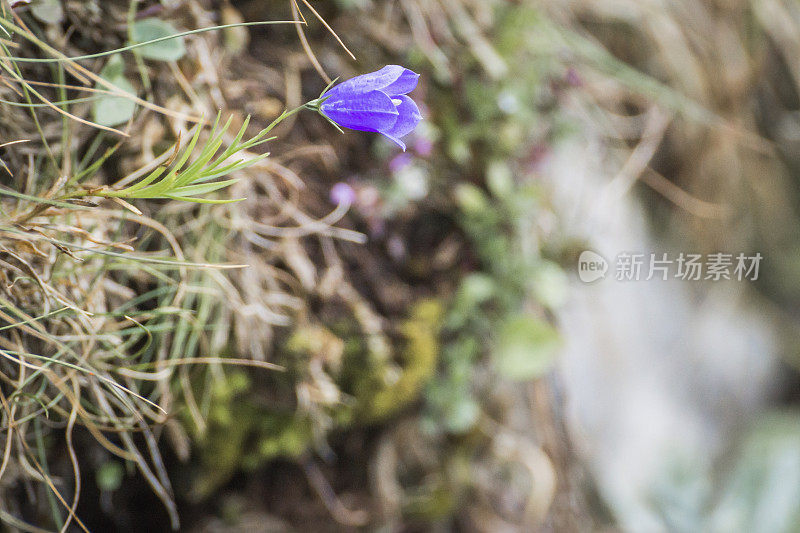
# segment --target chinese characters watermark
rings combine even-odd
[[[674,279],[689,281],[720,281],[724,280],[747,281],[754,281],[758,279],[760,266],[763,256],[757,252],[752,254],[716,252],[707,254],[689,253],[618,253],[614,260],[612,268],[603,256],[587,249],[580,254],[578,262],[578,274],[581,281],[589,283],[605,278],[610,269],[617,281],[667,280]]]

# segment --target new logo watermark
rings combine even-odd
[[[676,279],[687,281],[720,281],[724,280],[753,281],[758,279],[760,266],[763,256],[757,252],[752,254],[719,252],[706,254],[690,253],[641,253],[623,252],[616,255],[613,264],[614,279],[618,281],[637,281],[657,279],[663,280]],[[583,283],[591,283],[606,277],[611,265],[602,255],[590,250],[581,252],[578,261],[578,276]]]
[[[597,253],[587,249],[580,254],[578,262],[578,271],[579,279],[585,283],[591,283],[600,279],[604,278],[608,270],[609,265],[605,258]]]

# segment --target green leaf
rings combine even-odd
[[[107,80],[117,79],[123,77],[125,73],[125,65],[123,59],[118,53],[110,57],[100,73],[100,76]]]
[[[96,474],[96,480],[98,488],[102,491],[114,491],[120,488],[124,475],[124,471],[121,465],[116,461],[107,461],[101,465]]]
[[[131,31],[131,36],[134,43],[142,43],[166,37],[179,33],[170,23],[157,18],[146,18],[136,21],[133,25]],[[139,53],[143,57],[150,59],[164,61],[174,61],[183,57],[187,53],[181,36],[176,38],[162,41],[144,46],[139,49]]]
[[[104,94],[95,101],[92,108],[93,121],[101,125],[112,127],[126,122],[132,117],[137,104],[131,99],[120,96],[115,96]],[[124,63],[120,55],[114,55],[109,60],[107,64],[100,73],[100,76],[120,89],[133,95],[137,94],[136,90],[124,76]],[[96,84],[96,89],[106,89],[103,85]]]
[[[558,264],[544,260],[536,268],[531,276],[531,285],[533,291],[540,303],[549,308],[555,308],[564,304],[568,296],[568,279],[562,268]]]
[[[468,275],[463,279],[453,302],[452,308],[447,320],[447,326],[450,328],[459,328],[463,326],[469,318],[477,316],[474,309],[496,295],[497,289],[495,282],[489,275],[482,273],[473,273]]]
[[[234,203],[245,200],[247,198],[223,199],[210,199],[198,197],[194,197],[176,196],[168,194],[164,194],[163,198],[175,200],[185,201],[197,203],[214,204],[219,204]]]
[[[488,165],[486,176],[487,186],[494,196],[501,199],[509,197],[513,194],[515,185],[512,171],[509,165],[504,161],[493,161]]]
[[[221,126],[219,113],[210,129],[209,139],[199,142],[203,125],[198,125],[187,145],[179,149],[175,147],[169,153],[174,156],[177,149],[177,159],[167,166],[161,166],[152,170],[143,178],[134,184],[122,189],[97,191],[97,194],[104,197],[167,199],[214,204],[229,203],[243,200],[243,198],[231,199],[211,199],[199,197],[228,187],[238,180],[232,179],[217,181],[212,180],[245,168],[268,156],[268,153],[242,160],[226,161],[228,157],[263,141],[265,129],[249,141],[241,142],[250,119],[245,119],[244,124],[227,148],[218,155],[232,120],[230,118]],[[199,154],[194,152],[199,147]],[[179,140],[175,146],[181,145]]]
[[[426,397],[429,404],[432,408],[432,414],[438,424],[443,425],[447,431],[457,434],[465,433],[473,427],[480,417],[481,407],[470,391],[469,382],[449,381],[433,383],[426,391]]]
[[[468,396],[459,398],[452,403],[447,405],[444,418],[447,430],[453,433],[464,433],[471,429],[479,419],[481,411],[480,406],[474,398]]]
[[[482,190],[471,184],[463,183],[458,185],[455,191],[455,195],[456,201],[460,208],[466,213],[470,215],[479,214],[489,208],[488,200]]]
[[[518,315],[507,320],[501,329],[493,355],[494,364],[499,374],[510,379],[521,380],[531,379],[542,376],[549,370],[553,363],[557,352],[561,345],[560,337],[555,329],[546,322],[524,315]]]
[[[192,196],[206,194],[229,186],[239,181],[238,179],[229,179],[215,182],[193,185],[189,185],[176,188],[171,192],[171,196],[182,197]]]

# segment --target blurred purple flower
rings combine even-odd
[[[402,153],[397,155],[389,161],[389,169],[393,172],[397,172],[401,170],[411,164],[412,160],[412,156],[407,153]]]
[[[356,193],[351,186],[343,182],[337,182],[331,189],[329,194],[331,202],[337,205],[345,204],[346,205],[352,205],[356,199]]]
[[[418,155],[422,157],[428,157],[432,154],[433,150],[433,143],[428,139],[424,137],[419,137],[421,138],[417,139],[414,145],[414,148]]]
[[[340,126],[355,130],[379,132],[397,144],[405,151],[406,147],[400,138],[413,131],[422,118],[417,105],[407,94],[415,88],[418,82],[419,75],[408,69],[397,65],[389,65],[378,71],[358,76],[344,82],[330,89],[321,96],[325,99],[319,109],[322,114]]]

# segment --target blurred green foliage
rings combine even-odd
[[[96,123],[106,126],[115,126],[127,122],[133,115],[136,109],[136,103],[132,98],[103,94],[93,103],[92,112],[92,118]],[[107,63],[100,72],[100,76],[120,89],[132,95],[136,95],[136,90],[125,76],[125,65],[123,59],[118,53],[109,58]],[[102,90],[103,88],[99,83],[94,88]]]
[[[496,379],[533,379],[543,376],[551,366],[560,345],[559,335],[548,319],[546,309],[560,305],[566,294],[566,276],[559,265],[541,256],[541,217],[550,215],[544,190],[537,184],[530,149],[557,141],[564,130],[557,109],[552,106],[549,80],[562,75],[565,68],[549,54],[535,34],[543,22],[536,10],[526,6],[509,6],[497,10],[498,21],[493,42],[501,59],[511,66],[512,74],[490,82],[473,56],[467,52],[453,59],[464,76],[463,92],[454,92],[451,83],[439,83],[430,96],[435,122],[448,157],[437,161],[432,173],[440,177],[438,184],[458,210],[455,216],[477,258],[479,268],[464,275],[452,297],[445,324],[441,371],[426,390],[428,423],[454,433],[468,432],[478,421],[482,410],[475,378],[478,371],[487,372]]]
[[[345,396],[341,401],[318,406],[323,412],[305,412],[292,404],[279,409],[280,402],[271,404],[259,399],[258,388],[243,370],[234,370],[214,382],[211,393],[208,426],[204,431],[197,431],[195,437],[200,453],[202,465],[193,484],[194,498],[205,498],[240,469],[254,469],[275,458],[297,458],[313,447],[320,432],[329,427],[344,428],[356,423],[361,425],[381,422],[406,407],[418,397],[425,382],[430,379],[437,367],[438,335],[442,318],[441,304],[434,300],[423,300],[412,307],[409,318],[400,324],[402,348],[398,362],[374,356],[360,337],[360,330],[352,328],[341,365],[326,365],[326,371]],[[305,326],[297,329],[287,342],[283,362],[288,373],[271,377],[270,385],[288,393],[298,384],[315,377],[309,374],[308,362],[319,356],[327,343],[338,338],[322,326]],[[386,380],[387,370],[394,379]],[[347,328],[348,320],[338,328]]]

